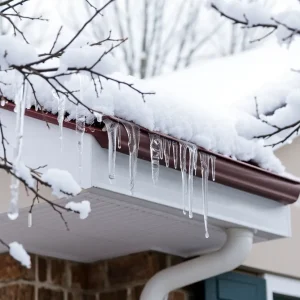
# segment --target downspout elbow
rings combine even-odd
[[[232,270],[239,266],[246,259],[252,248],[253,240],[253,233],[250,229],[236,228],[231,228],[227,230],[227,240],[222,248],[218,251],[201,256],[163,270],[159,272],[150,279],[143,290],[140,300],[163,300],[168,293],[172,291],[183,287],[203,280]]]

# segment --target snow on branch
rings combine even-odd
[[[52,188],[53,194],[60,198],[74,196],[80,193],[81,189],[70,174],[66,171],[54,169],[48,169],[43,175],[38,171],[45,166],[34,169],[28,167],[20,160],[17,165],[8,160],[6,147],[8,142],[4,134],[4,126],[0,121],[1,144],[3,152],[3,157],[0,157],[0,169],[5,171],[18,181],[22,183],[27,191],[31,191],[34,195],[29,212],[30,220],[32,217],[33,208],[36,202],[44,201],[52,207],[54,211],[58,213],[63,221],[67,229],[69,230],[68,225],[63,215],[63,212],[74,212],[79,214],[81,219],[86,218],[90,211],[90,204],[88,201],[84,201],[82,207],[78,204],[66,206],[61,205],[43,196],[40,192],[40,186],[43,186]],[[30,267],[30,258],[24,249],[22,245],[16,242],[9,244],[0,239],[0,243],[9,249],[10,255],[20,262],[23,266]]]
[[[279,42],[288,44],[292,42],[294,37],[300,34],[300,11],[294,10],[287,10],[278,14],[273,14],[259,2],[245,2],[234,0],[210,0],[209,5],[221,15],[234,23],[243,25],[247,28],[254,28],[258,27],[270,29],[269,33],[256,41],[259,41],[275,32]]]
[[[68,196],[74,196],[80,193],[81,189],[70,173],[64,170],[54,169],[48,169],[43,175],[42,173],[41,179],[46,186],[46,184],[52,187],[53,195],[57,196],[58,198],[62,198]]]
[[[60,40],[63,27],[59,29],[51,46],[48,51],[41,53],[33,46],[32,46],[17,22],[25,20],[29,22],[48,21],[40,16],[32,16],[24,14],[20,8],[31,0],[0,0],[0,21],[5,20],[13,31],[13,35],[0,35],[0,93],[1,105],[7,100],[13,101],[15,105],[16,119],[16,138],[13,159],[9,160],[6,148],[9,142],[5,136],[5,127],[0,120],[0,146],[3,154],[0,158],[0,168],[8,173],[11,177],[11,198],[8,216],[13,220],[17,218],[19,213],[18,208],[19,185],[23,185],[26,190],[33,193],[32,203],[29,212],[29,228],[32,224],[32,215],[34,207],[37,202],[44,201],[60,216],[68,230],[68,225],[64,217],[64,212],[76,212],[82,220],[87,218],[91,210],[89,201],[78,203],[70,202],[66,205],[61,205],[45,197],[40,191],[41,186],[52,188],[52,194],[59,198],[75,196],[82,190],[67,171],[55,169],[49,169],[42,174],[39,170],[44,167],[33,169],[25,165],[22,161],[22,149],[24,118],[26,108],[34,107],[42,111],[51,111],[58,114],[60,125],[63,121],[66,113],[70,119],[76,119],[76,129],[82,128],[81,140],[85,129],[85,122],[92,116],[100,116],[108,111],[101,111],[101,104],[107,96],[104,90],[105,82],[109,82],[106,86],[116,85],[117,90],[122,87],[133,92],[139,94],[144,101],[146,95],[154,94],[152,92],[142,91],[131,82],[115,74],[118,69],[118,64],[113,60],[112,52],[128,39],[123,37],[119,39],[113,38],[111,31],[101,40],[91,42],[86,40],[82,33],[97,17],[102,17],[105,9],[116,0],[108,0],[99,7],[93,6],[89,1],[85,0],[94,11],[72,37],[66,43]],[[8,244],[0,239],[0,243],[9,249],[10,254],[24,265],[30,268],[30,259],[22,245],[15,242]],[[82,89],[87,80],[89,85],[93,86],[93,92],[99,103],[93,103],[89,100],[84,99]]]
[[[40,53],[32,46],[28,42],[22,32],[16,28],[23,38],[4,36],[0,37],[0,73],[5,71],[5,76],[14,71],[13,79],[21,81],[25,80],[28,84],[34,99],[35,103],[40,109],[44,108],[42,104],[43,102],[38,92],[39,87],[43,86],[54,91],[58,97],[63,97],[75,106],[81,106],[91,113],[102,113],[101,111],[97,111],[88,105],[78,97],[78,91],[71,88],[69,82],[75,76],[82,74],[88,77],[95,87],[95,92],[98,98],[103,88],[102,81],[110,81],[116,84],[118,87],[125,86],[140,94],[145,101],[145,95],[154,94],[151,92],[142,91],[131,83],[119,79],[112,75],[118,67],[111,54],[114,49],[118,47],[127,40],[126,38],[116,39],[111,38],[111,31],[105,39],[91,43],[82,39],[82,32],[97,16],[101,16],[103,12],[114,0],[109,0],[102,7],[96,8],[94,12],[78,30],[70,40],[62,45],[58,43],[61,32],[64,28],[59,29],[51,47],[47,53]],[[11,94],[5,90],[1,79],[0,86],[0,94],[8,99],[13,100]],[[3,7],[0,17],[4,17],[4,10],[8,18],[6,11],[7,7]],[[11,6],[10,2],[4,4]]]
[[[256,118],[259,122],[257,126],[256,135],[250,134],[249,137],[259,139],[265,139],[265,147],[274,147],[291,142],[293,138],[299,134],[300,130],[300,118],[299,114],[300,108],[299,77],[295,81],[292,75],[288,74],[286,79],[282,78],[282,82],[269,86],[258,98],[256,94],[254,98],[255,106],[255,111],[252,116]],[[269,29],[269,32],[260,38],[254,40],[257,42],[261,41],[273,33],[275,33],[279,44],[285,44],[290,45],[296,37],[300,35],[300,10],[288,9],[277,14],[273,13],[265,7],[258,1],[246,2],[235,0],[210,0],[209,5],[222,16],[236,24],[242,24],[246,29],[259,27]],[[258,106],[263,105],[263,110]]]
[[[17,1],[13,0],[9,0],[7,1],[0,2],[0,18],[2,18],[8,22],[12,28],[15,36],[20,35],[23,40],[25,43],[29,44],[29,43],[22,30],[18,25],[16,22],[16,18],[17,19],[21,21],[25,20],[34,21],[49,21],[46,19],[42,18],[42,16],[37,16],[39,17],[24,15],[20,10],[20,9],[23,5],[24,4],[30,0],[25,0]]]
[[[13,258],[21,263],[21,265],[22,265],[28,268],[28,269],[31,268],[31,259],[30,257],[24,248],[23,245],[17,242],[12,242],[9,244],[8,244],[1,239],[0,240],[0,244],[1,244],[6,248],[8,249],[9,253]]]
[[[67,203],[65,207],[68,209],[70,209],[79,213],[80,217],[80,219],[86,219],[91,211],[90,202],[85,200],[79,203],[78,203],[71,201]]]
[[[258,111],[258,104],[256,99],[257,113],[257,117],[260,121],[268,126],[267,132],[262,132],[253,138],[264,139],[268,142],[269,140],[272,141],[266,144],[267,146],[276,147],[282,144],[289,143],[293,138],[299,134],[300,130],[300,120],[299,116],[300,106],[300,93],[298,89],[292,89],[291,91],[287,90],[287,94],[285,97],[284,104],[280,106],[275,108],[275,110],[270,113],[266,114],[260,114]]]

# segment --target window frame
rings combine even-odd
[[[268,274],[264,274],[264,276],[263,276],[266,281],[267,296],[267,300],[273,300],[273,294],[279,294],[285,296],[296,297],[300,299],[300,280],[295,279],[276,275]]]

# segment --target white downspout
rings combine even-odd
[[[222,248],[218,251],[201,256],[163,270],[154,275],[147,283],[142,292],[140,300],[163,300],[168,293],[172,291],[183,287],[203,280],[232,270],[239,266],[247,257],[251,250],[253,242],[253,233],[250,229],[236,228],[231,228],[227,230],[227,240]]]

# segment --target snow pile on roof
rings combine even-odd
[[[180,72],[153,79],[157,85],[162,85],[167,89],[171,90],[179,97],[185,98],[185,105],[196,108],[202,105],[208,107],[217,114],[226,111],[234,120],[234,126],[238,136],[251,140],[255,137],[276,131],[275,126],[283,127],[299,120],[300,99],[299,94],[300,87],[299,80],[299,74],[291,71],[291,67],[297,68],[295,63],[299,47],[296,43],[292,49],[287,50],[276,45],[271,44],[264,47],[242,53],[233,57],[221,58],[205,63],[199,64]],[[290,133],[286,130],[269,139],[260,142],[266,145],[275,143]],[[253,159],[262,166],[264,165],[255,158]]]
[[[205,102],[205,105],[217,109],[220,107],[234,107],[243,108],[246,112],[250,108],[255,108],[255,103],[253,98],[253,94],[264,87],[268,83],[281,81],[284,74],[289,73],[293,62],[290,52],[274,43],[271,43],[263,47],[246,51],[237,55],[207,60],[194,65],[191,67],[181,71],[152,79],[156,84],[163,86],[186,100],[193,99],[198,102]]]
[[[69,196],[74,196],[80,193],[81,189],[70,173],[64,170],[56,169],[48,169],[43,175],[42,173],[41,180],[43,181],[51,186],[53,195],[58,196],[56,197],[61,198]]]
[[[69,89],[75,92],[85,105],[103,114],[116,116],[135,123],[148,129],[164,133],[186,141],[194,143],[209,150],[243,161],[252,161],[264,168],[277,173],[282,173],[284,169],[280,162],[272,153],[271,149],[265,148],[262,141],[253,140],[238,133],[237,126],[237,121],[240,116],[236,109],[229,109],[227,103],[228,99],[240,99],[248,86],[255,88],[262,84],[264,72],[252,73],[254,66],[253,62],[248,66],[236,64],[226,59],[214,68],[214,63],[201,66],[202,72],[196,73],[197,66],[169,77],[147,81],[143,81],[117,73],[108,74],[111,77],[129,83],[134,83],[135,87],[145,92],[155,91],[156,95],[146,97],[145,103],[140,94],[124,84],[119,86],[114,81],[101,81],[103,89],[100,95],[96,95],[94,83],[85,75],[73,75],[62,79]],[[53,113],[58,113],[58,98],[54,97],[51,87],[42,79],[31,75],[31,79],[34,84],[36,94],[40,104],[47,110]],[[61,189],[70,194],[75,194],[79,191],[79,187],[67,183],[63,186],[59,186],[60,178],[64,183],[69,178],[61,173],[50,174],[49,170],[42,176],[52,187],[55,194],[62,196],[60,192]],[[4,82],[13,83],[13,85],[4,85],[2,89],[3,95],[10,99],[14,99],[16,91],[20,86],[21,78],[13,71],[0,72],[0,80]],[[95,116],[83,106],[78,107],[66,100],[65,111],[68,115],[68,119],[74,119],[78,116],[85,117],[88,124],[94,122]],[[27,108],[37,104],[32,91],[29,87],[27,98]],[[274,60],[268,60],[270,55],[266,53],[262,59],[265,67],[268,61],[271,70],[278,70],[278,66],[273,67]],[[73,52],[71,61],[81,61],[83,49]],[[111,68],[103,66],[104,71],[115,71],[113,62]],[[282,69],[286,67],[285,60],[279,64]],[[66,60],[61,60],[61,65],[70,65]],[[69,191],[64,189],[65,186],[70,187]],[[111,58],[106,64],[111,64]]]
[[[23,245],[17,242],[13,242],[9,244],[9,252],[12,257],[16,260],[18,261],[24,266],[28,268],[32,267],[31,266],[31,261],[30,257],[24,248]]]

